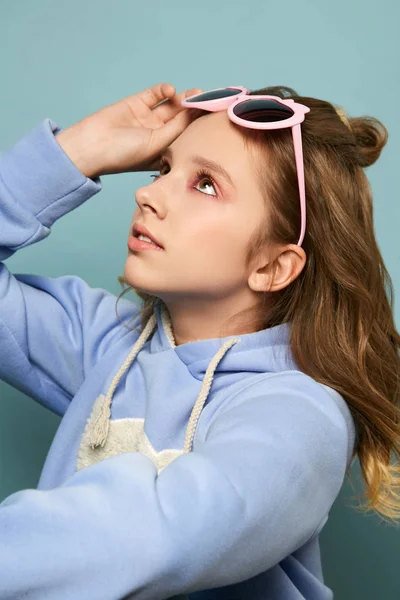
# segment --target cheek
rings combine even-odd
[[[211,266],[213,263],[226,266],[234,264],[238,266],[244,261],[245,251],[245,245],[244,232],[235,224],[228,223],[224,220],[210,224],[194,223],[188,232],[186,238],[188,247],[191,249],[191,253],[198,254]]]

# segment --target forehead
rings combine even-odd
[[[214,113],[209,113],[194,120],[170,146],[173,153],[180,156],[196,154],[220,163],[230,174],[235,183],[239,183],[240,177],[255,177],[254,162],[254,154],[249,152],[249,147],[245,145],[245,141],[240,131],[240,127],[231,122],[225,110]]]

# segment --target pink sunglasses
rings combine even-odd
[[[304,168],[301,129],[300,125],[304,120],[305,116],[310,110],[307,106],[297,103],[291,99],[282,99],[276,96],[264,95],[247,95],[251,91],[241,86],[232,86],[223,88],[218,88],[186,98],[181,102],[182,106],[190,108],[197,108],[208,111],[214,112],[227,109],[229,118],[238,125],[249,128],[267,130],[291,127],[292,131],[301,207],[301,233],[297,245],[301,246],[304,239],[306,224],[306,214]]]

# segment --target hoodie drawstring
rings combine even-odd
[[[157,323],[154,312],[149,319],[143,331],[118,372],[114,377],[106,396],[102,394],[96,399],[97,407],[97,414],[91,429],[90,442],[91,449],[104,446],[109,432],[109,423],[111,415],[111,404],[113,394],[120,380],[150,336]]]
[[[93,449],[104,446],[107,440],[110,424],[112,396],[120,380],[150,336],[157,325],[156,315],[153,313],[149,319],[143,331],[118,372],[114,377],[106,396],[100,394],[96,400],[91,417],[92,421],[89,446]],[[211,360],[204,377],[199,395],[194,405],[185,434],[184,452],[190,452],[192,447],[196,427],[211,387],[215,371],[219,363],[230,348],[237,343],[240,342],[240,338],[232,338],[224,343]],[[172,347],[176,347],[172,331],[172,326],[170,318],[165,305],[161,304],[161,317],[164,329]]]

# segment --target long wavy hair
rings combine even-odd
[[[300,369],[315,380],[336,390],[347,402],[356,426],[357,435],[352,460],[357,454],[365,486],[364,494],[356,497],[367,501],[355,508],[362,512],[374,511],[385,521],[395,526],[400,516],[399,476],[400,432],[400,364],[399,351],[400,337],[393,320],[394,296],[392,280],[386,268],[374,234],[372,193],[364,169],[376,161],[387,141],[388,132],[381,122],[371,117],[350,118],[331,103],[315,98],[299,96],[293,89],[283,86],[256,89],[250,94],[266,94],[292,99],[311,108],[302,125],[306,191],[307,223],[303,247],[307,256],[306,264],[297,278],[281,291],[262,294],[264,301],[268,294],[268,311],[262,300],[252,312],[251,321],[259,330],[290,322],[290,345],[293,356]],[[260,182],[268,209],[268,218],[261,224],[258,234],[248,242],[247,266],[266,244],[297,244],[300,228],[300,205],[291,129],[263,131],[238,127],[249,151],[257,150]],[[118,280],[125,288],[118,299],[131,289],[144,301],[141,310],[141,331],[151,315],[159,298],[130,287],[121,275]],[[351,483],[350,466],[345,472]],[[228,320],[245,314],[245,310]]]

